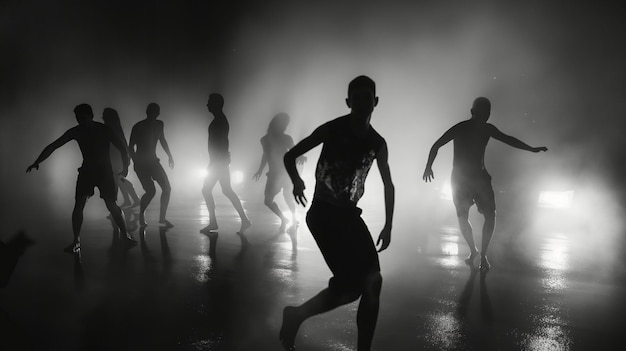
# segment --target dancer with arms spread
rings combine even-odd
[[[444,133],[432,146],[423,176],[423,181],[430,182],[434,177],[432,166],[439,149],[450,141],[454,141],[453,167],[451,184],[453,193],[453,199],[461,232],[469,246],[471,252],[466,261],[471,267],[479,252],[475,245],[471,225],[469,221],[469,209],[475,202],[479,212],[485,217],[482,234],[482,243],[480,253],[481,258],[480,269],[484,271],[489,270],[490,266],[487,256],[487,251],[495,228],[496,218],[496,207],[494,193],[491,183],[491,175],[487,172],[484,162],[485,149],[489,140],[493,138],[516,148],[533,152],[547,151],[547,147],[532,147],[513,137],[503,133],[493,125],[487,122],[491,112],[491,103],[486,97],[479,97],[474,100],[471,110],[471,118],[457,124]]]
[[[129,162],[127,152],[123,142],[107,127],[101,123],[93,121],[93,111],[90,105],[82,104],[75,107],[74,111],[78,125],[68,130],[60,137],[46,147],[32,165],[27,168],[27,172],[39,168],[40,163],[47,159],[55,150],[73,140],[77,141],[83,157],[83,162],[80,168],[76,185],[75,204],[72,216],[72,225],[74,241],[63,250],[69,253],[77,253],[80,249],[80,233],[83,221],[83,212],[87,199],[94,195],[94,188],[98,187],[100,194],[115,223],[119,227],[122,240],[128,246],[136,245],[136,241],[128,234],[122,213],[116,202],[117,194],[110,156],[110,145],[113,144],[121,153],[123,168],[121,173],[122,177],[127,175]]]

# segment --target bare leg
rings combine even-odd
[[[127,231],[126,226],[123,215],[121,209],[117,205],[114,200],[105,200],[106,207],[110,212],[113,219],[120,231],[121,240],[127,244],[134,245],[136,244],[136,241],[129,235]]]
[[[483,232],[481,250],[481,259],[480,270],[489,270],[490,266],[487,257],[487,253],[490,242],[494,232],[496,220],[495,217],[495,211],[491,211],[484,214],[485,220],[483,227]]]
[[[148,181],[142,182],[145,192],[145,193],[141,198],[140,204],[139,219],[140,225],[144,226],[148,224],[145,219],[145,212],[149,204],[154,197],[156,192],[155,185],[151,179]]]
[[[217,182],[218,178],[214,174],[210,173],[205,180],[202,191],[209,214],[209,225],[202,229],[201,231],[207,231],[219,229],[218,228],[215,209],[216,208],[214,198],[212,192]]]
[[[369,351],[371,348],[372,341],[377,321],[379,309],[379,300],[382,284],[382,277],[378,271],[367,278],[366,286],[363,292],[359,305],[357,315],[358,337],[358,351]]]
[[[466,263],[471,266],[473,263],[474,258],[478,255],[478,251],[475,244],[472,227],[469,221],[469,207],[467,208],[457,208],[457,217],[461,233],[466,241],[471,251],[469,256],[466,260]]]
[[[280,230],[281,232],[285,230],[287,219],[282,212],[275,201],[274,200],[274,196],[268,196],[267,194],[265,195],[264,204],[281,219],[281,223]]]
[[[160,201],[160,209],[159,222],[166,225],[168,227],[173,227],[173,225],[166,219],[166,215],[171,194],[171,186],[168,178],[163,168],[159,166],[159,170],[155,173],[154,178],[161,188],[162,191]]]
[[[287,219],[274,200],[280,189],[279,185],[278,187],[277,177],[275,174],[270,172],[268,175],[264,193],[264,204],[274,213],[280,218],[281,222],[279,232],[284,232],[287,224]]]
[[[298,227],[298,222],[296,216],[296,208],[294,199],[293,195],[289,194],[286,190],[285,192],[286,187],[283,187],[283,195],[286,203],[291,214],[292,219],[290,231]]]
[[[356,293],[350,294],[340,294],[329,288],[326,288],[305,303],[297,307],[291,306],[287,306],[283,311],[283,321],[279,335],[279,338],[285,350],[294,350],[295,337],[300,326],[305,320],[312,316],[323,313],[356,300],[360,296]]]
[[[225,172],[221,178],[219,179],[223,194],[230,200],[233,206],[239,215],[241,220],[241,227],[239,233],[243,234],[247,228],[251,227],[251,223],[246,215],[239,198],[232,188],[231,185],[229,172]]]
[[[88,197],[81,197],[75,199],[75,205],[72,214],[72,220],[73,240],[72,244],[71,244],[64,249],[64,251],[70,253],[74,253],[80,250],[80,233],[83,221],[83,211]]]
[[[136,193],[133,184],[127,179],[119,182],[119,190],[122,195],[123,199],[123,204],[119,207],[134,207],[139,205],[140,199]],[[132,202],[131,200],[132,197]]]

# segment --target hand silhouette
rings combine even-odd
[[[432,168],[428,167],[430,168],[426,168],[423,175],[423,179],[425,182],[429,182],[433,180],[434,178],[434,174]]]
[[[384,227],[378,238],[376,245],[380,245],[378,252],[382,252],[383,250],[387,249],[390,243],[391,239],[391,228]]]
[[[26,171],[27,173],[31,172],[31,171],[33,168],[37,170],[39,169],[39,164],[33,163],[35,164],[30,165],[27,169]]]
[[[305,186],[303,181],[299,180],[298,182],[294,183],[293,195],[294,195],[296,203],[302,205],[303,207],[306,206],[307,200],[304,194],[304,192]]]

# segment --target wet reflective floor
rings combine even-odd
[[[235,235],[239,224],[232,207],[218,201],[219,235],[207,236],[198,231],[208,223],[203,202],[172,203],[168,217],[176,226],[168,230],[156,224],[157,206],[152,204],[147,218],[154,221],[143,231],[137,227],[135,216],[127,210],[127,221],[140,245],[128,250],[120,247],[102,204],[91,201],[85,217],[81,255],[66,255],[62,250],[71,240],[69,217],[71,205],[46,213],[26,227],[37,243],[22,256],[7,287],[0,290],[1,350],[280,350],[278,338],[283,306],[305,302],[325,286],[330,274],[305,225],[300,226],[296,238],[277,231],[279,225],[271,212],[260,204],[244,203],[253,224],[245,238]],[[384,281],[378,325],[373,350],[618,350],[626,313],[626,285],[623,242],[619,236],[614,243],[597,243],[604,237],[579,228],[518,228],[501,220],[490,249],[492,268],[486,275],[471,269],[463,262],[469,250],[453,221],[441,221],[427,226],[414,222],[415,215],[399,208],[396,216],[391,247],[380,255]],[[355,350],[357,329],[355,324],[356,302],[304,322],[296,342],[298,350]],[[365,208],[364,217],[376,237],[382,225],[382,208]]]

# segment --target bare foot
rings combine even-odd
[[[127,235],[121,237],[121,240],[124,245],[129,248],[137,245],[137,241],[134,239],[128,234],[125,234]]]
[[[251,222],[246,218],[241,220],[241,226],[240,231],[236,234],[244,234],[247,229],[251,226]]]
[[[473,267],[473,263],[476,257],[478,256],[479,252],[476,250],[475,250],[470,253],[470,254],[465,260],[466,264],[471,267]]]
[[[285,218],[281,218],[281,224],[279,228],[279,233],[281,233],[285,232],[286,227],[288,223],[288,222]]]
[[[175,226],[172,223],[165,219],[161,219],[159,222],[159,223],[164,225],[167,228],[171,228]]]
[[[216,222],[210,222],[209,225],[208,225],[200,230],[201,233],[206,233],[217,230],[218,228],[218,226]]]
[[[64,252],[72,254],[79,252],[80,252],[80,241],[74,241],[73,243],[64,248]]]
[[[299,226],[299,222],[298,221],[294,221],[292,225],[287,229],[287,233],[291,235],[292,235],[296,234]]]
[[[148,224],[145,219],[145,215],[144,213],[140,213],[139,216],[139,224],[142,226],[147,226]]]
[[[298,316],[296,307],[290,306],[286,306],[283,311],[283,321],[279,335],[279,339],[281,342],[284,349],[288,351],[295,351],[295,338],[298,331],[299,327],[302,322]]]
[[[490,264],[487,258],[487,256],[481,256],[480,270],[483,271],[489,271],[490,267]]]

